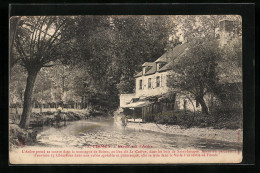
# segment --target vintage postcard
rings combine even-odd
[[[243,126],[242,79],[242,18],[238,15],[82,15],[78,16],[10,16],[9,65],[9,160],[10,164],[169,164],[192,163],[241,163],[243,158]]]

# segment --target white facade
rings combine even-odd
[[[177,109],[181,109],[181,110],[186,108],[188,110],[193,111],[191,112],[195,111],[199,111],[201,110],[201,106],[197,104],[195,99],[191,98],[186,97],[188,96],[177,94],[176,99],[175,105]]]
[[[170,73],[167,71],[165,72],[157,72],[153,74],[145,76],[145,75],[136,78],[136,97],[143,97],[159,95],[168,92],[167,81],[167,75]],[[151,81],[151,85],[149,87],[149,80]],[[159,78],[159,83],[157,87],[158,80]]]

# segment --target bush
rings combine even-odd
[[[231,108],[224,106],[220,106],[222,107],[218,107],[213,110],[212,109],[212,114],[215,120],[214,128],[222,128],[235,129],[242,128],[243,117],[242,114],[242,109],[240,108]]]
[[[162,116],[156,116],[155,121],[156,122],[162,124],[176,125],[180,125],[181,127],[185,127],[185,128],[193,126],[203,127],[207,127],[213,125],[214,119],[209,115],[202,114],[201,112],[196,112],[194,117],[194,112],[186,110],[188,111],[185,112],[184,110],[180,110],[173,113],[171,112],[166,113]]]
[[[156,115],[152,114],[151,115],[145,116],[145,121],[148,122],[154,122],[156,117],[158,117]]]
[[[199,111],[195,112],[195,117],[193,112],[187,110],[185,114],[184,110],[182,110],[177,111],[172,113],[173,112],[164,112],[162,115],[161,113],[148,115],[145,117],[147,122],[155,122],[159,124],[179,125],[179,126],[187,128],[196,126],[197,127],[211,127],[221,129],[219,128],[235,129],[242,128],[242,110],[238,108],[219,107],[212,110],[211,110],[209,115],[203,114]]]
[[[10,125],[9,138],[9,143],[11,147],[13,146],[17,146],[22,145],[20,146],[28,145],[32,145],[36,142],[37,132],[37,131],[32,130],[28,130],[20,128],[18,125],[12,124]]]
[[[160,115],[157,114],[154,118],[154,121],[159,124],[163,124],[176,125],[177,121],[177,117],[173,114],[172,113],[170,114],[168,113],[165,115],[166,114]]]

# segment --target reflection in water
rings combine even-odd
[[[239,150],[242,148],[237,144],[219,141],[203,139],[178,135],[139,130],[130,129],[126,127],[122,127],[121,125],[111,122],[99,122],[82,120],[78,121],[67,123],[67,126],[57,128],[51,127],[44,127],[37,137],[38,139],[39,145],[44,145],[62,147],[81,147],[97,145],[111,145],[109,146],[122,145],[130,146],[137,145],[149,145],[154,148],[169,149],[183,149],[187,148],[204,149],[210,149],[215,150],[219,149],[224,150]]]

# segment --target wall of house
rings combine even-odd
[[[120,107],[123,107],[127,105],[132,99],[133,98],[135,97],[135,93],[130,93],[132,94],[120,94]]]
[[[159,95],[164,93],[168,92],[168,88],[166,84],[167,84],[167,75],[170,73],[167,71],[165,72],[160,72],[162,73],[156,72],[156,73],[151,75],[143,76],[136,78],[136,97],[143,97]],[[160,86],[158,87],[156,87],[156,77],[159,76],[160,78]],[[151,78],[151,88],[148,88],[148,79]],[[139,89],[140,81],[141,79],[142,81],[142,89]]]
[[[190,100],[184,95],[180,95],[179,93],[176,98],[176,105],[179,110],[183,110],[184,108],[184,103],[186,99],[186,109],[191,111],[193,112],[195,108],[195,111],[201,111],[201,105],[199,103],[198,104],[194,98],[190,98]],[[209,93],[204,96],[204,100],[210,112],[210,110],[219,104],[216,98],[213,94]]]
[[[196,100],[192,98],[189,99],[184,95],[177,94],[176,99],[175,105],[177,109],[182,110],[184,110],[184,103],[186,100],[186,109],[192,112],[194,111],[195,108],[195,111],[199,111],[201,110],[201,106],[199,105],[200,104],[196,105]]]

